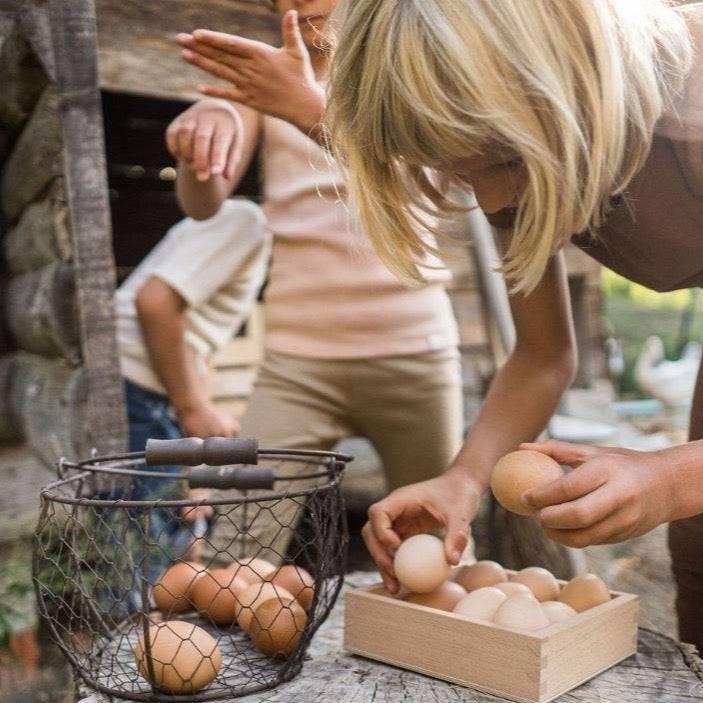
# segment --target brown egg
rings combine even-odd
[[[525,492],[538,486],[542,486],[561,478],[564,474],[563,470],[557,462],[549,456],[533,450],[519,450],[507,454],[496,463],[491,476],[491,488],[498,502],[505,508],[514,513],[526,516],[534,514],[535,510],[523,503],[522,496]]]
[[[610,594],[606,585],[599,577],[593,574],[582,574],[570,580],[562,589],[557,600],[570,606],[577,612],[582,612],[610,600]]]
[[[536,630],[545,627],[549,625],[549,620],[547,616],[543,611],[539,603],[532,597],[520,595],[509,598],[498,607],[493,618],[494,623],[507,627],[524,630]]]
[[[525,585],[521,583],[507,582],[503,583],[497,583],[492,587],[502,591],[508,597],[519,595],[527,596],[537,600],[531,590]]]
[[[269,580],[274,584],[281,587],[293,595],[305,610],[309,610],[313,602],[315,582],[313,578],[306,570],[301,567],[293,565],[286,565],[279,568]]]
[[[248,631],[253,614],[256,608],[263,603],[269,600],[274,600],[281,604],[288,604],[295,599],[292,594],[283,588],[272,583],[264,582],[252,584],[245,589],[238,595],[238,602],[235,611],[235,616],[238,624],[243,630]]]
[[[532,592],[537,600],[541,602],[555,600],[559,597],[560,588],[556,578],[547,570],[541,567],[528,567],[511,576],[511,582],[527,586]]]
[[[307,616],[301,605],[294,600],[286,604],[274,599],[266,601],[257,606],[251,621],[249,632],[256,647],[263,653],[269,656],[286,657],[293,653],[298,645],[307,622]]]
[[[193,608],[192,593],[195,583],[205,574],[205,568],[197,562],[178,562],[166,569],[155,584],[153,588],[153,596],[156,606],[166,617],[169,613],[178,614],[187,612]]]
[[[573,616],[577,615],[576,611],[570,606],[565,603],[557,601],[547,601],[541,603],[542,609],[551,624],[565,620]]]
[[[135,656],[140,674],[161,691],[174,695],[193,694],[208,686],[214,679],[222,664],[222,654],[215,640],[204,630],[191,623],[180,621],[169,621],[150,626],[149,631],[151,657],[147,657],[143,634],[134,650]],[[148,660],[151,659],[153,671],[152,679]]]
[[[193,602],[196,608],[202,615],[218,625],[224,626],[231,625],[235,620],[235,613],[238,602],[238,595],[248,587],[247,582],[239,578],[230,569],[214,569],[206,572],[202,578],[198,580],[193,589],[192,594]]]
[[[485,587],[508,581],[507,574],[501,565],[494,561],[484,560],[473,564],[460,567],[456,573],[453,580],[460,585],[468,592]]]
[[[411,593],[403,599],[404,601],[428,607],[451,612],[459,601],[466,595],[466,590],[456,582],[448,581],[432,592],[423,594]]]
[[[276,571],[276,567],[268,561],[258,558],[249,558],[251,559],[236,560],[226,569],[234,571],[237,577],[245,580],[248,584],[252,584],[266,580]]]

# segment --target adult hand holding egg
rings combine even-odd
[[[439,529],[445,529],[444,548],[446,561],[451,565],[456,565],[467,545],[469,524],[476,514],[482,489],[461,471],[451,469],[437,478],[397,489],[369,509],[369,520],[361,531],[369,552],[378,566],[386,589],[392,593],[398,593],[399,585],[393,566],[393,557],[403,541],[414,535],[433,532]]]
[[[673,519],[671,507],[672,482],[670,473],[659,452],[639,452],[625,449],[571,444],[553,440],[538,444],[522,444],[521,449],[541,452],[559,463],[572,466],[575,470],[554,482],[528,490],[522,498],[537,514],[540,523],[550,538],[568,546],[581,548],[589,545],[623,541],[644,534],[660,524]]]

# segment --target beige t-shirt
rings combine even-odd
[[[204,372],[206,357],[229,342],[246,318],[264,280],[269,256],[269,240],[264,217],[259,207],[244,199],[226,200],[216,215],[207,220],[199,221],[188,218],[173,226],[118,289],[115,296],[118,341],[122,374],[127,379],[154,392],[165,394],[165,390],[153,370],[144,344],[135,304],[137,294],[147,279],[153,276],[160,278],[179,293],[186,302],[186,340],[195,351]]]
[[[407,288],[388,271],[373,250],[368,237],[353,226],[345,201],[346,193],[342,177],[328,153],[294,126],[277,118],[264,117],[261,156],[264,201],[263,206],[273,238],[273,254],[268,286],[265,294],[266,346],[273,351],[311,358],[357,358],[415,354],[447,348],[457,343],[457,329],[450,301],[444,289],[451,275],[446,268],[424,270],[429,284],[419,288]]]

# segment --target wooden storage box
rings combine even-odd
[[[496,625],[480,624],[453,614],[406,602],[387,594],[382,584],[351,590],[346,596],[344,644],[349,652],[517,701],[532,703],[545,703],[570,690],[636,652],[639,598],[634,595],[611,591],[612,600],[567,620],[533,632],[524,632]]]

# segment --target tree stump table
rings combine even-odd
[[[495,703],[504,699],[348,654],[342,650],[344,591],[336,606],[311,643],[308,658],[301,673],[293,680],[274,689],[242,698],[247,703],[287,703],[302,701],[306,703],[350,703],[418,701],[477,703]],[[650,629],[639,629],[638,653],[556,700],[560,703],[683,703],[703,700],[703,663],[692,646],[681,643]],[[347,576],[344,590],[372,584],[378,580],[377,574],[357,572]],[[117,699],[112,699],[80,687],[79,703],[122,703]]]

